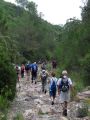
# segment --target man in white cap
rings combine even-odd
[[[72,87],[72,82],[70,78],[69,78],[67,74],[68,74],[66,70],[62,71],[62,77],[60,78],[59,79],[57,83],[58,89],[58,93],[60,96],[60,101],[63,107],[63,115],[66,116],[67,116],[67,105],[70,99],[70,90]]]

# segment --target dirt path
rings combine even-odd
[[[56,104],[52,106],[51,103],[49,95],[49,92],[45,93],[47,94],[42,93],[41,88],[41,82],[37,82],[37,84],[31,83],[29,79],[29,81],[26,80],[26,78],[24,78],[20,80],[20,89],[18,83],[17,85],[17,92],[16,97],[11,105],[11,107],[8,114],[8,120],[13,120],[14,117],[19,113],[20,113],[24,116],[24,120],[86,120],[84,119],[79,119],[73,118],[73,112],[71,116],[71,113],[68,109],[68,117],[66,118],[62,116],[62,108],[59,102],[59,96],[57,95],[55,103]],[[71,102],[73,103],[70,103],[69,108],[74,108],[75,103]],[[85,119],[88,120],[90,119]]]

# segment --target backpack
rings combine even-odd
[[[52,91],[56,90],[56,84],[55,80],[52,79],[51,89]]]
[[[29,70],[29,64],[28,63],[25,67],[25,70]]]
[[[41,78],[42,80],[46,80],[47,76],[46,71],[41,73]]]
[[[41,69],[45,69],[44,70],[46,69],[46,65],[44,64],[42,64]]]
[[[32,65],[32,71],[36,72],[37,70],[37,65]]]
[[[60,91],[65,92],[67,92],[69,89],[69,84],[68,79],[64,81],[62,78],[61,81],[59,88],[60,86]]]

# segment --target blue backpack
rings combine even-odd
[[[55,80],[52,80],[51,89],[52,91],[56,90],[56,84]]]
[[[37,70],[37,65],[32,65],[32,71],[36,72]]]

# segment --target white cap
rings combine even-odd
[[[65,74],[67,74],[67,72],[68,71],[64,70],[62,72],[63,76]]]

